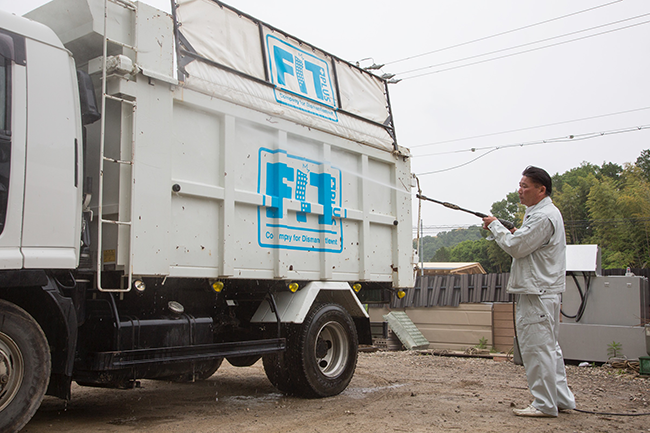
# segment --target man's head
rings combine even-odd
[[[552,195],[552,181],[550,175],[544,170],[540,168],[532,166],[528,166],[522,173],[523,176],[520,182],[518,192],[521,203],[527,206],[532,206],[540,202],[544,197]]]

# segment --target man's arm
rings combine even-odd
[[[532,253],[548,242],[554,232],[553,226],[549,219],[543,215],[531,215],[525,222],[520,229],[515,232],[510,232],[493,217],[488,217],[484,219],[484,224],[492,233],[498,245],[506,252],[514,258],[522,258]]]
[[[484,223],[483,227],[485,230],[489,230],[488,228],[489,224],[493,221],[498,221],[498,218],[497,218],[493,216],[488,216],[483,218],[483,223]],[[508,231],[510,231],[512,233],[514,233],[517,229],[518,228],[514,227]]]

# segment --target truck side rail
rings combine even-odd
[[[99,371],[114,370],[141,365],[174,362],[207,360],[221,357],[257,355],[283,352],[286,348],[286,340],[281,338],[263,340],[245,341],[172,347],[141,349],[91,353],[86,360],[86,368],[93,371]]]

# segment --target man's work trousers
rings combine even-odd
[[[558,409],[575,409],[575,403],[574,395],[568,387],[563,357],[558,341],[560,317],[560,294],[548,294],[546,295],[520,295],[517,305],[516,316],[517,339],[519,344],[519,350],[525,369],[529,388],[534,398],[532,405],[540,411],[550,415],[558,416]]]

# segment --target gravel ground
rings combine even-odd
[[[605,366],[567,366],[568,381],[575,395],[579,409],[601,413],[593,414],[574,411],[555,418],[521,418],[513,415],[511,409],[525,407],[530,401],[523,368],[510,362],[481,358],[439,356],[426,352],[389,352],[360,353],[356,373],[349,387],[340,395],[324,399],[301,399],[282,395],[267,381],[261,361],[250,367],[236,368],[225,362],[217,373],[206,381],[184,384],[142,380],[140,388],[129,390],[98,389],[73,386],[73,400],[67,403],[47,396],[39,411],[23,431],[31,433],[126,432],[286,432],[432,432],[445,431],[500,432],[650,432],[650,379],[630,370]]]

